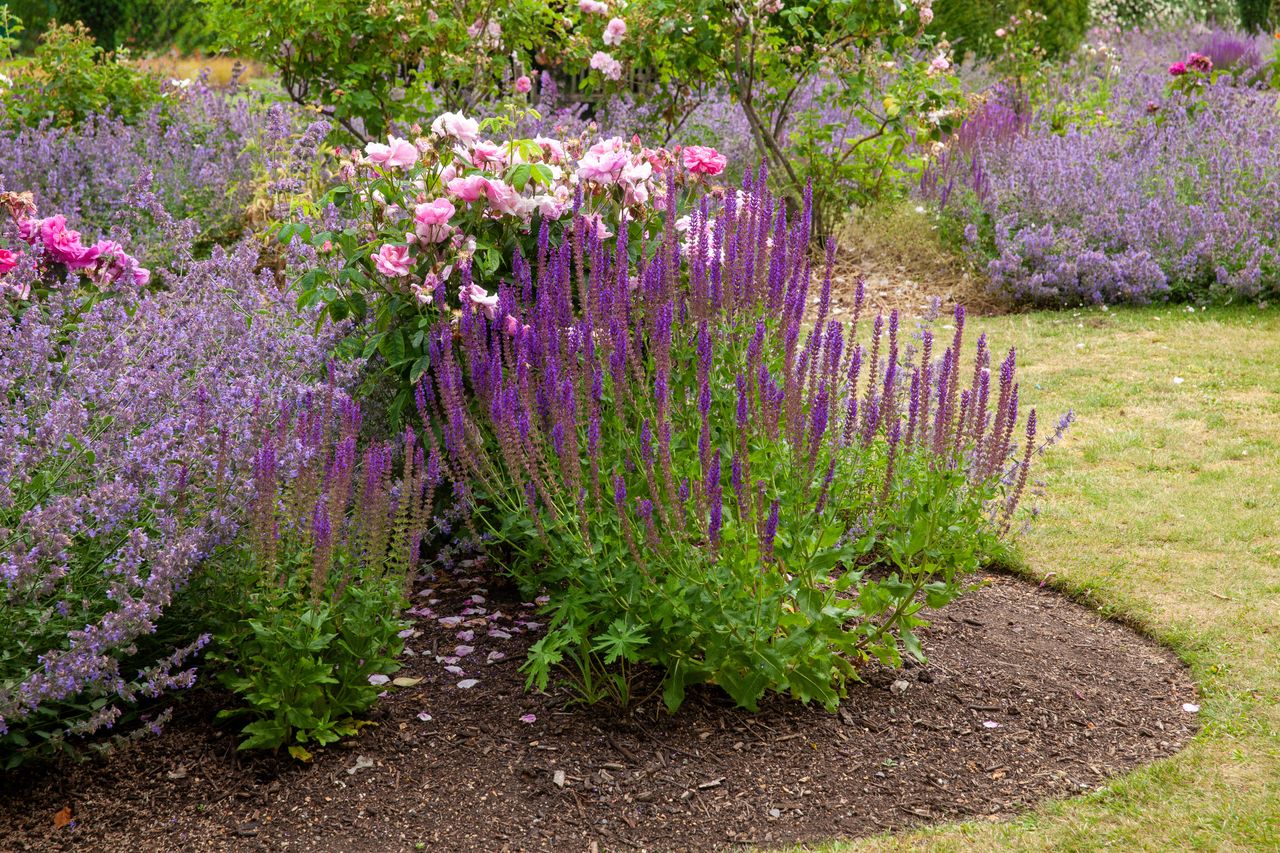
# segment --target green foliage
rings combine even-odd
[[[266,3],[255,0],[207,0],[209,22],[223,46],[241,56],[252,57],[276,69],[287,92],[297,102],[319,106],[359,140],[383,137],[393,120],[419,121],[440,111],[469,108],[498,90],[514,51],[528,68],[533,53],[557,42],[563,21],[544,0],[521,0],[500,4],[468,0],[452,2],[417,2],[413,0],[340,0],[318,4],[312,0],[282,0]]]
[[[265,581],[257,566],[251,563],[230,576],[244,581],[227,589],[235,598],[226,605],[236,615],[215,634],[216,651],[210,653],[211,660],[227,667],[219,676],[221,683],[241,697],[246,707],[221,711],[218,718],[252,718],[242,729],[241,750],[310,744],[324,745],[355,733],[361,725],[352,718],[370,708],[383,688],[370,682],[371,677],[396,671],[403,642],[396,635],[405,625],[395,616],[403,606],[402,578],[365,578],[316,598],[308,584],[295,575],[282,586]]]
[[[5,120],[18,125],[33,125],[45,121],[62,126],[73,126],[92,114],[110,112],[128,122],[136,121],[161,103],[161,87],[158,79],[129,65],[124,53],[108,53],[99,46],[84,24],[56,25],[43,33],[32,59],[13,75],[13,85],[4,95]]]
[[[769,161],[773,181],[798,209],[807,184],[812,184],[816,237],[832,234],[853,205],[863,206],[898,190],[902,177],[913,169],[913,143],[937,139],[949,129],[956,95],[945,55],[938,56],[931,38],[923,35],[919,7],[893,1],[807,0],[803,2],[746,5],[729,14],[716,0],[641,0],[627,6],[628,31],[646,34],[621,46],[635,67],[654,69],[663,85],[677,87],[693,80],[727,91],[746,116],[757,151]]]
[[[1237,10],[1242,28],[1249,32],[1267,32],[1280,18],[1276,18],[1276,7],[1272,0],[1236,0]]]
[[[110,51],[126,46],[141,50],[164,49],[177,45],[183,52],[208,44],[208,36],[202,36],[203,10],[199,0],[14,0],[9,4],[12,11],[28,23],[30,29],[24,39],[23,49],[28,51],[34,48],[37,35],[47,29],[54,21],[81,22],[89,29],[97,42]]]
[[[935,18],[929,30],[944,35],[952,43],[959,54],[992,57],[1001,52],[1002,46],[995,32],[1000,28],[1009,28],[1012,18],[1017,18],[1029,12],[1045,16],[1036,33],[1038,43],[1047,58],[1058,59],[1070,54],[1079,44],[1089,24],[1090,13],[1088,0],[1032,0],[1026,3],[1015,0],[937,0],[934,4]]]

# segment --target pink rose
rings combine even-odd
[[[1213,63],[1209,57],[1199,53],[1192,53],[1188,55],[1186,63],[1188,68],[1197,72],[1207,74],[1213,71]]]
[[[588,14],[605,14],[609,11],[607,4],[598,0],[579,0],[578,7],[581,12]]]
[[[458,113],[446,112],[437,117],[431,125],[432,133],[439,135],[451,135],[466,144],[474,143],[479,134],[479,123]]]
[[[621,44],[625,35],[627,30],[626,23],[620,18],[615,17],[610,20],[605,29],[602,38],[605,45],[612,46],[616,46]]]
[[[470,203],[477,201],[485,194],[487,182],[483,176],[476,175],[459,178],[455,178],[447,182],[448,191],[463,201]]]
[[[629,157],[625,151],[599,151],[592,149],[587,152],[579,162],[577,172],[580,178],[602,184],[609,184],[615,182],[621,172],[629,163]]]
[[[544,158],[552,163],[564,163],[567,159],[567,155],[562,143],[556,139],[540,136],[536,136],[532,141],[539,146],[543,153]]]
[[[519,211],[520,203],[520,196],[513,187],[500,180],[485,180],[485,191],[490,204],[496,209],[505,214],[513,214]]]
[[[682,160],[685,167],[690,172],[712,176],[720,174],[727,165],[727,159],[714,148],[702,146],[687,146],[682,151]]]
[[[472,164],[479,168],[490,167],[500,167],[504,165],[506,160],[506,155],[502,147],[490,141],[478,141],[470,152]]]
[[[410,274],[411,260],[408,247],[388,244],[382,246],[378,252],[372,256],[376,268],[380,273],[389,277],[402,277]]]
[[[934,20],[934,13],[932,9],[928,7],[922,7],[919,12],[920,22],[922,26],[927,26]]]
[[[1187,67],[1185,63],[1181,62],[1175,62],[1169,66],[1168,71],[1169,75],[1177,77],[1187,74]]]
[[[394,168],[406,168],[414,164],[418,158],[417,148],[407,140],[393,136],[389,138],[388,144],[370,143],[365,147],[365,152],[370,162]]]
[[[17,266],[19,256],[10,250],[6,249],[0,248],[0,275],[6,274]]]
[[[622,68],[621,63],[608,53],[603,51],[597,51],[592,56],[589,63],[590,68],[601,72],[605,78],[615,81],[621,79]]]
[[[98,249],[84,246],[81,242],[81,236],[79,232],[65,227],[65,217],[58,215],[41,221],[39,228],[40,237],[48,254],[54,261],[65,265],[72,270],[84,269],[92,265],[98,257]]]
[[[526,94],[530,92],[532,88],[530,77],[522,75],[515,80],[514,85],[514,90],[520,94]]]
[[[459,296],[469,300],[477,309],[482,310],[490,320],[495,319],[499,300],[497,294],[490,294],[484,289],[473,283]]]
[[[446,199],[442,198],[426,203],[417,205],[415,209],[414,226],[416,237],[426,242],[439,243],[447,239],[452,229],[448,223],[457,210],[453,204]]]

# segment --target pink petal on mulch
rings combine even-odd
[[[454,654],[459,658],[465,657],[475,651],[474,647],[469,645],[457,645],[454,650]]]
[[[511,633],[505,630],[499,629],[489,629],[488,634],[489,637],[501,639],[508,639],[512,637]]]
[[[449,665],[444,667],[445,671],[451,674],[460,676],[465,674],[465,670],[459,666],[453,665]]]
[[[470,689],[479,683],[479,679],[465,679],[458,682],[456,686],[460,689]]]
[[[537,720],[536,715],[532,714],[525,714],[519,718],[521,722],[528,724],[532,724]]]
[[[474,631],[469,629],[457,633],[456,638],[464,642],[471,642],[474,638]]]

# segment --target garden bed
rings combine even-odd
[[[237,753],[232,732],[214,727],[213,716],[224,697],[211,692],[184,703],[161,738],[95,763],[15,773],[0,781],[0,833],[9,849],[321,850],[700,849],[854,836],[953,819],[999,819],[1042,799],[1081,793],[1130,768],[1173,753],[1192,735],[1197,719],[1182,706],[1197,701],[1191,679],[1170,651],[1050,591],[998,575],[947,609],[925,635],[929,666],[867,673],[835,715],[772,697],[757,715],[734,709],[714,690],[693,691],[676,718],[668,717],[656,698],[625,714],[565,707],[566,694],[525,694],[518,666],[537,629],[528,609],[463,577],[443,582],[417,600],[438,599],[408,643],[416,653],[398,675],[423,681],[395,691],[373,710],[378,725],[305,765],[287,758]],[[475,686],[463,690],[432,653],[450,653],[460,630],[474,630],[473,651],[460,661]],[[470,625],[441,624],[468,607]]]

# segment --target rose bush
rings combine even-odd
[[[692,147],[681,152],[614,137],[592,142],[583,137],[490,138],[512,126],[507,118],[475,120],[457,113],[444,113],[434,120],[429,131],[412,141],[396,137],[345,153],[339,183],[317,205],[302,205],[300,218],[280,232],[284,242],[298,237],[314,246],[327,261],[301,274],[297,281],[301,305],[324,304],[332,320],[359,320],[349,353],[367,357],[378,354],[397,391],[391,410],[399,413],[411,400],[411,388],[431,366],[425,335],[440,315],[470,304],[494,315],[498,282],[515,274],[514,257],[538,259],[573,217],[586,217],[604,240],[625,229],[636,252],[658,235],[658,215],[670,206],[682,214],[691,191],[720,191],[708,181],[725,168],[725,159],[712,148]]]

